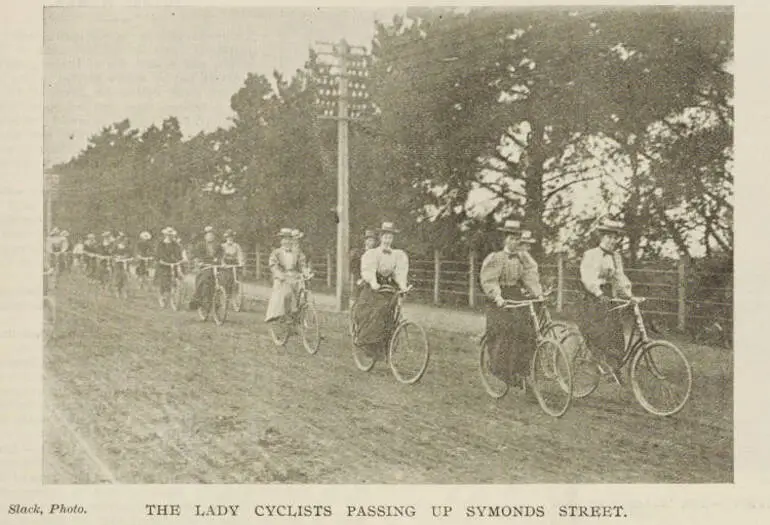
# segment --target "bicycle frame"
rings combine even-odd
[[[614,302],[621,302],[620,305],[610,309],[611,312],[625,309],[629,306],[633,306],[634,323],[624,350],[624,354],[620,367],[625,366],[642,347],[650,341],[648,333],[645,326],[639,303],[644,301],[644,298],[639,298],[639,301],[627,300],[614,300]]]

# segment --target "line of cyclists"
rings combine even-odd
[[[112,288],[118,295],[126,288],[127,280],[133,276],[137,279],[140,288],[149,288],[153,283],[158,291],[158,300],[161,307],[167,305],[174,280],[182,279],[189,269],[197,270],[208,265],[232,266],[234,271],[221,274],[221,283],[230,295],[245,263],[244,251],[235,240],[235,232],[227,229],[219,241],[212,226],[207,226],[203,232],[203,239],[199,242],[186,247],[177,231],[173,227],[167,226],[160,231],[160,239],[154,239],[150,231],[142,231],[132,243],[124,232],[104,231],[99,241],[94,233],[89,233],[80,241],[71,244],[69,232],[55,228],[50,231],[46,241],[47,268],[58,274],[67,272],[74,267],[80,267],[88,279],[105,290]],[[190,306],[192,310],[210,284],[211,271],[197,271],[195,290]]]

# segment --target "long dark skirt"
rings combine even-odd
[[[583,293],[580,302],[580,306],[576,320],[589,348],[607,358],[608,364],[615,367],[619,365],[624,353],[625,343],[623,332],[622,315],[620,311],[610,311],[613,306],[612,304],[602,304],[600,300],[591,294]]]
[[[486,341],[490,357],[490,368],[492,373],[500,379],[506,381],[512,381],[514,374],[522,377],[528,374],[530,361],[533,354],[536,342],[536,334],[528,308],[504,309],[492,304],[487,307],[486,318]]]
[[[361,346],[379,346],[387,343],[393,329],[393,319],[395,304],[394,293],[374,291],[368,286],[362,286],[353,310],[353,316],[357,329],[357,344]]]

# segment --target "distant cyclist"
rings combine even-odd
[[[182,261],[182,255],[180,246],[175,242],[174,237],[176,232],[172,227],[168,226],[161,231],[163,238],[158,244],[155,254],[158,264],[156,265],[155,278],[159,291],[159,296],[158,300],[161,307],[165,307],[168,298],[171,290],[172,279],[181,277],[181,271],[178,265],[172,268],[172,265]]]
[[[225,241],[222,245],[222,262],[226,265],[236,265],[242,267],[245,265],[245,257],[241,246],[235,240],[235,233],[229,229],[224,232]],[[222,274],[222,282],[229,297],[231,295],[234,287],[233,270],[230,269]],[[242,268],[236,268],[235,271],[239,279]]]
[[[151,241],[153,236],[147,231],[142,231],[139,235],[139,239],[136,245],[135,254],[137,258],[136,267],[136,276],[140,279],[144,279],[148,278],[151,259],[154,255],[154,250]]]
[[[218,265],[221,263],[223,251],[222,246],[216,239],[216,235],[212,226],[207,226],[204,230],[204,239],[194,247],[192,255],[196,267],[207,265]],[[213,294],[214,279],[213,270],[209,268],[198,272],[196,276],[195,285],[195,291],[192,299],[189,304],[189,308],[193,310],[197,309],[203,300],[210,300]]]

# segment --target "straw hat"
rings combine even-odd
[[[379,233],[399,233],[399,230],[395,229],[394,224],[391,222],[383,222],[381,226],[378,230]]]
[[[276,235],[283,238],[292,238],[293,236],[293,230],[289,228],[281,228],[279,232]]]
[[[619,221],[607,219],[602,219],[599,223],[595,228],[595,231],[602,233],[613,233],[623,236],[625,233],[624,224]]]

